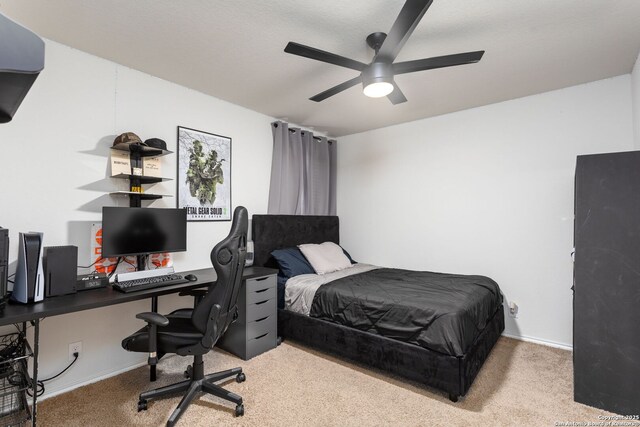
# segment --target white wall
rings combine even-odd
[[[632,71],[631,76],[633,115],[634,134],[635,144],[635,149],[640,149],[640,53]]]
[[[109,147],[115,135],[131,130],[143,138],[158,137],[166,141],[170,150],[176,150],[176,127],[180,125],[232,137],[232,198],[234,206],[242,204],[252,213],[266,213],[270,172],[272,141],[270,127],[271,118],[47,40],[45,70],[38,78],[13,121],[0,127],[0,144],[2,148],[0,159],[0,225],[10,229],[12,243],[11,260],[17,257],[17,232],[22,231],[44,231],[46,245],[78,244],[81,262],[87,263],[89,255],[89,224],[100,219],[102,205],[128,206],[128,200],[105,195],[127,183],[108,178]],[[46,319],[41,324],[41,376],[45,377],[57,372],[67,364],[69,342],[83,341],[83,353],[75,366],[57,380],[47,384],[47,394],[144,362],[146,355],[125,352],[120,346],[121,339],[143,325],[134,315],[149,308],[149,300]],[[177,270],[210,267],[209,253],[215,243],[225,237],[231,222],[188,223],[188,251],[174,256]],[[159,299],[160,310],[165,312],[176,306],[190,306],[192,301],[172,296]],[[164,175],[175,178],[176,154],[163,159]],[[175,180],[158,185],[159,191],[175,194]],[[152,203],[154,207],[175,206],[175,197]]]
[[[573,187],[576,156],[580,154],[633,150],[630,84],[630,75],[620,77],[340,138],[338,161],[338,211],[341,221],[341,241],[355,259],[385,266],[491,276],[499,283],[506,298],[519,304],[520,314],[517,320],[507,319],[507,334],[565,345],[572,344],[572,264],[570,256],[573,242]]]

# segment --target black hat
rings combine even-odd
[[[143,143],[149,147],[163,150],[167,150],[167,146],[165,141],[158,138],[152,138],[144,141],[145,142]]]

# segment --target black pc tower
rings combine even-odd
[[[8,230],[4,228],[0,227],[0,308],[4,306],[8,298],[8,278],[9,256],[9,237]]]

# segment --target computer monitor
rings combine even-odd
[[[109,257],[150,254],[154,253],[186,251],[186,209],[176,209],[103,207],[102,218],[102,257]]]

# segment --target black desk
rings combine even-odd
[[[34,330],[33,357],[33,386],[32,425],[36,425],[37,386],[39,339],[39,321],[43,318],[87,310],[151,298],[152,302],[152,311],[157,311],[157,297],[210,286],[217,278],[214,268],[210,268],[181,272],[182,275],[193,274],[197,276],[197,281],[128,293],[122,293],[110,287],[88,290],[69,295],[48,298],[40,302],[29,304],[18,304],[10,303],[6,305],[0,317],[0,326],[22,323],[22,331],[26,333],[26,322],[33,322]],[[276,270],[260,267],[249,267],[244,269],[243,280],[275,274]]]

